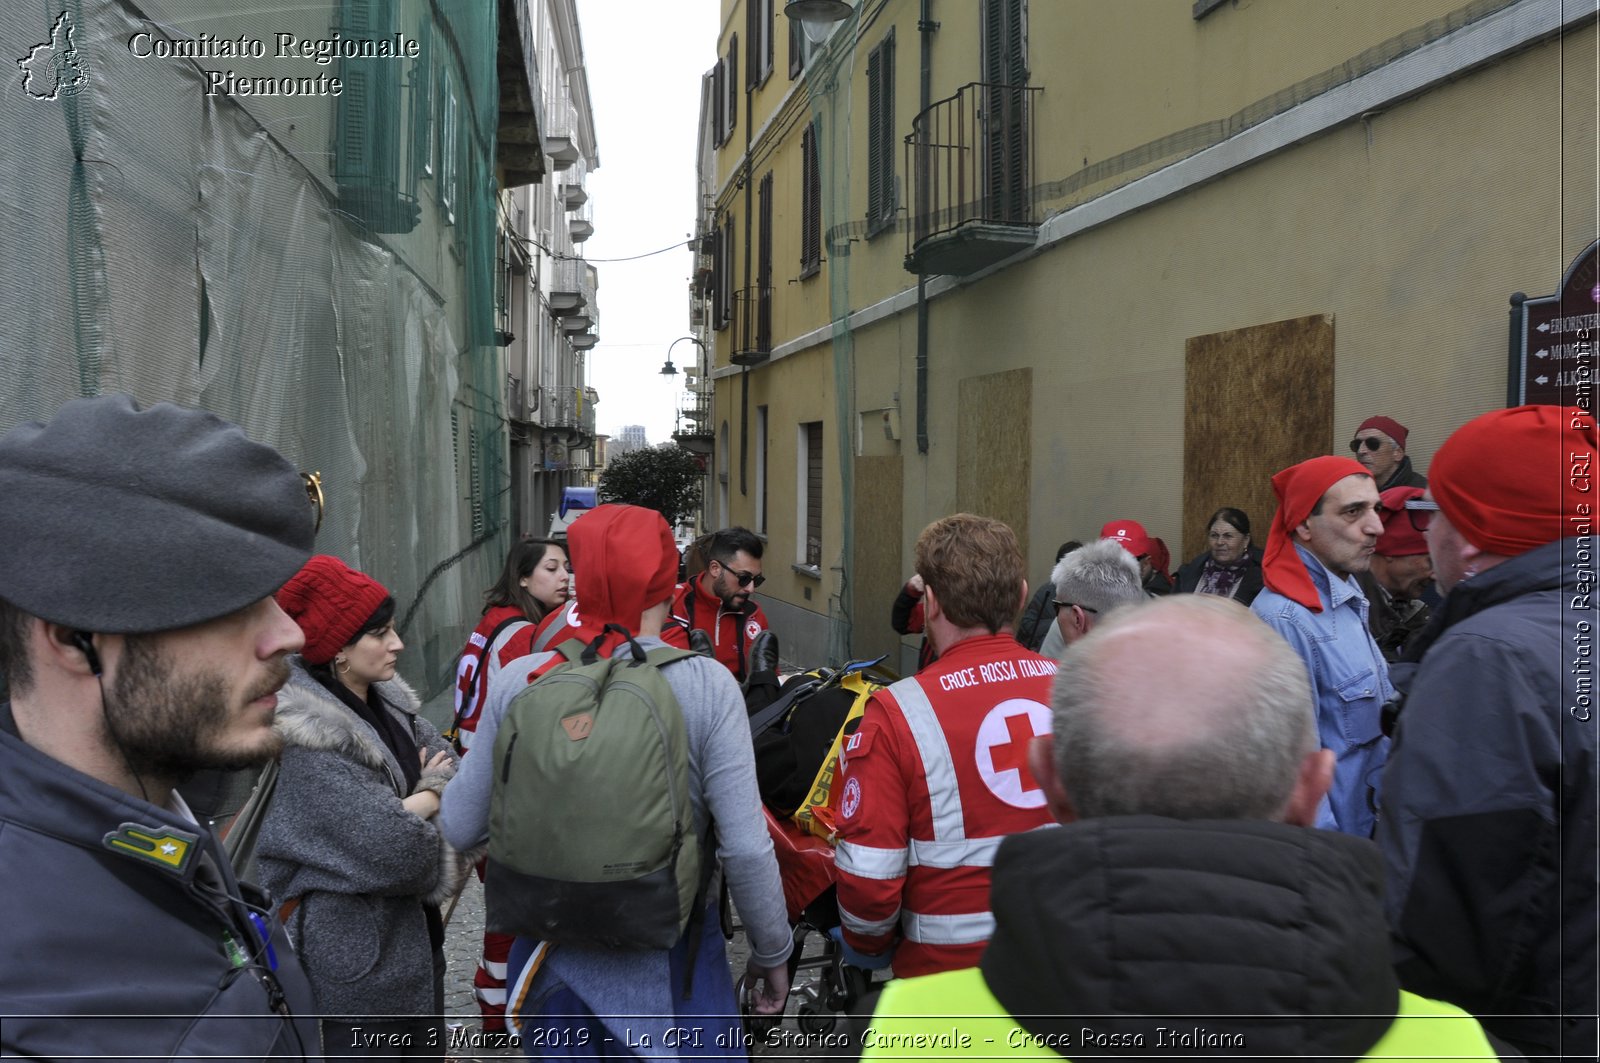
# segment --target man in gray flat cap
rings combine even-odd
[[[195,819],[174,786],[196,771],[265,763],[279,748],[272,727],[277,691],[288,675],[285,657],[302,646],[302,634],[271,597],[312,552],[313,516],[300,475],[281,455],[211,414],[161,403],[142,410],[125,395],[69,401],[48,423],[23,424],[0,438],[0,661],[11,700],[0,705],[0,909],[6,913],[5,956],[0,971],[0,1054],[60,1058],[213,1055],[244,1058],[320,1056],[310,990],[267,896],[236,879],[214,836]]]

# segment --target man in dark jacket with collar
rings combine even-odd
[[[1378,853],[1370,841],[1310,827],[1333,772],[1333,753],[1319,749],[1305,668],[1285,642],[1236,603],[1212,596],[1182,595],[1120,610],[1066,650],[1055,682],[1053,736],[1035,739],[1027,760],[1061,829],[1010,836],[1000,847],[993,873],[995,932],[978,968],[890,982],[866,1037],[864,1058],[1066,1057],[1227,1055],[1234,1058],[1494,1058],[1495,1052],[1475,1020],[1452,1006],[1401,992],[1388,962]],[[1150,667],[1151,645],[1162,647],[1161,668]]]
[[[1408,429],[1392,418],[1382,415],[1367,418],[1358,428],[1348,446],[1357,461],[1367,468],[1377,484],[1380,492],[1402,486],[1425,488],[1428,484],[1427,478],[1415,470],[1406,451]]]
[[[301,477],[284,458],[213,415],[162,403],[141,411],[126,395],[69,401],[48,424],[23,424],[0,439],[0,665],[12,700],[0,704],[0,903],[7,915],[0,975],[0,1054],[56,1058],[167,1058],[183,1056],[321,1058],[309,987],[266,895],[238,882],[217,840],[193,815],[174,787],[195,770],[264,763],[279,749],[272,727],[277,692],[288,675],[285,658],[302,646],[302,634],[271,597],[310,555],[314,521]]]
[[[1529,406],[1487,413],[1454,432],[1433,462],[1426,536],[1444,603],[1407,657],[1421,659],[1414,671],[1398,665],[1395,682],[1405,697],[1384,782],[1378,838],[1386,863],[1388,910],[1402,985],[1489,1016],[1487,1027],[1531,1053],[1596,1057],[1597,966],[1595,640],[1600,629],[1595,600],[1596,431],[1593,416],[1577,408]]]

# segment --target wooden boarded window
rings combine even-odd
[[[1250,518],[1253,545],[1263,548],[1276,504],[1269,479],[1275,472],[1309,458],[1329,453],[1333,438],[1334,326],[1332,316],[1316,315],[1190,338],[1186,342],[1183,507],[1183,559],[1192,558],[1206,548],[1207,518],[1221,506],[1242,508]]]
[[[803,130],[801,158],[802,169],[801,192],[801,279],[819,273],[821,258],[821,209],[820,164],[818,141],[818,123],[814,121]]]
[[[823,422],[803,423],[800,428],[802,482],[804,486],[803,506],[800,518],[801,544],[801,563],[820,570],[822,551],[823,432]]]
[[[887,36],[869,53],[867,70],[868,88],[868,192],[867,233],[869,237],[892,225],[896,208],[894,158],[894,34],[892,27]]]

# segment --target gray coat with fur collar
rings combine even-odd
[[[276,791],[262,827],[258,851],[260,876],[278,904],[299,897],[301,901],[287,923],[324,1017],[358,1020],[385,1015],[439,1014],[442,971],[436,970],[423,907],[446,898],[465,876],[460,857],[444,843],[434,822],[418,818],[402,806],[404,774],[374,730],[306,671],[303,661],[294,656],[290,681],[280,692],[276,726],[285,741]],[[374,688],[429,755],[450,748],[431,724],[416,714],[420,701],[398,677]]]

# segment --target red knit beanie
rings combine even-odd
[[[1279,503],[1270,526],[1263,562],[1263,577],[1267,587],[1315,612],[1320,612],[1322,608],[1318,592],[1294,544],[1294,529],[1306,520],[1324,494],[1337,482],[1351,475],[1371,477],[1367,469],[1351,458],[1336,456],[1321,456],[1289,467],[1272,476],[1272,486]]]
[[[1401,486],[1382,491],[1380,495],[1380,517],[1384,526],[1384,531],[1377,541],[1375,553],[1387,557],[1413,556],[1428,553],[1428,548],[1421,532],[1417,531],[1411,519],[1405,512],[1405,501],[1421,498],[1425,492],[1422,488]]]
[[[1595,416],[1577,407],[1528,405],[1486,413],[1457,429],[1440,448],[1429,467],[1430,489],[1445,516],[1469,543],[1487,552],[1509,558],[1577,533],[1580,526],[1590,524],[1597,499],[1594,466],[1597,444]]]
[[[390,593],[382,584],[329,555],[315,555],[274,595],[278,604],[302,629],[306,641],[301,654],[307,663],[314,665],[326,664],[345,646],[352,642]]]
[[[1370,429],[1375,429],[1389,436],[1401,448],[1405,447],[1408,436],[1408,429],[1391,418],[1380,415],[1370,417],[1358,426],[1357,433]]]

